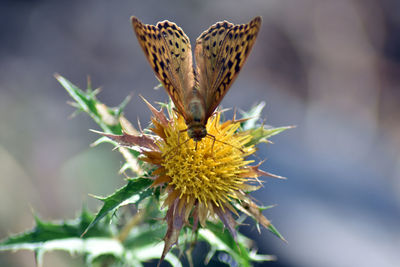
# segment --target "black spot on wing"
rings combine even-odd
[[[235,73],[237,73],[241,70],[240,69],[239,61],[238,61],[235,66],[234,71],[235,69]]]

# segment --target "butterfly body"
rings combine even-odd
[[[226,21],[218,22],[202,33],[197,40],[194,53],[197,67],[195,71],[192,62],[192,52],[189,38],[176,24],[168,21],[159,22],[156,26],[141,23],[136,17],[131,17],[132,24],[139,42],[145,54],[157,77],[161,82],[174,103],[176,110],[184,117],[189,137],[198,142],[207,135],[206,126],[208,119],[219,104],[237,76],[247,57],[255,41],[261,25],[261,17],[256,17],[247,24],[235,25]]]
[[[188,103],[186,111],[186,116],[185,121],[187,125],[187,130],[189,137],[195,141],[199,141],[207,135],[206,127],[205,126],[207,122],[205,115],[204,104],[201,97],[198,92],[199,89],[193,88],[191,94],[188,94],[188,98],[187,103]]]

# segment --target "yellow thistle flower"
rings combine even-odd
[[[207,131],[210,135],[198,142],[194,141],[188,137],[185,122],[182,116],[175,112],[171,112],[168,119],[162,110],[157,110],[145,100],[154,116],[152,120],[153,125],[150,129],[154,135],[144,134],[139,136],[126,134],[120,136],[102,133],[124,146],[134,147],[142,153],[142,160],[158,167],[152,173],[154,181],[152,187],[160,187],[166,196],[162,207],[169,207],[165,219],[168,225],[168,229],[164,238],[165,244],[160,263],[168,252],[177,241],[182,227],[189,224],[189,215],[193,220],[193,230],[197,229],[199,222],[202,227],[206,227],[206,220],[219,218],[236,240],[237,234],[235,228],[237,224],[232,215],[238,215],[238,210],[252,217],[265,227],[270,229],[275,230],[268,220],[262,215],[261,210],[248,196],[248,192],[256,190],[262,185],[257,178],[265,175],[277,178],[283,178],[258,169],[259,165],[249,166],[255,161],[246,159],[256,151],[255,145],[249,145],[253,137],[247,132],[237,132],[241,121],[229,120],[221,123],[220,112],[211,117],[206,125]]]

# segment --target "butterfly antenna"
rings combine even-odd
[[[237,149],[243,153],[244,153],[246,152],[242,149],[238,147],[234,146],[233,145],[226,142],[222,141],[216,139],[215,136],[211,135],[212,134],[207,133],[207,136],[211,138],[212,139],[213,139],[212,149],[213,151],[213,147],[215,142],[219,142],[226,145],[230,146],[236,149]]]

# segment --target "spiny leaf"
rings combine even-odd
[[[268,227],[268,230],[282,240],[287,243],[287,241],[279,232],[273,225],[273,224],[270,223]]]
[[[82,234],[83,237],[87,232],[101,219],[108,214],[113,211],[120,206],[124,204],[125,201],[131,200],[130,204],[131,203],[138,203],[144,198],[151,194],[151,191],[144,189],[152,184],[152,180],[145,178],[137,178],[133,180],[129,180],[127,184],[109,196],[101,199],[104,203],[102,207],[95,217],[90,223]],[[133,200],[132,199],[133,197],[137,197]]]
[[[252,138],[245,146],[249,146],[257,144],[261,142],[269,143],[268,138],[269,138],[282,132],[288,129],[294,128],[293,126],[289,126],[274,128],[267,128],[263,126],[245,131],[246,134],[251,134]]]
[[[249,118],[249,119],[241,123],[241,126],[243,130],[247,130],[252,129],[256,127],[256,124],[259,119],[261,115],[261,113],[266,104],[265,102],[260,102],[260,103],[254,106],[248,111],[247,112],[243,111],[241,113],[241,117],[244,118]]]
[[[242,235],[243,234],[238,233],[238,242],[236,243],[234,239],[230,233],[225,230],[222,223],[216,223],[207,222],[207,228],[201,228],[199,231],[199,236],[200,240],[204,240],[211,245],[211,250],[206,259],[207,261],[211,259],[212,255],[217,251],[225,252],[231,256],[238,266],[252,266],[251,261],[266,261],[276,259],[270,255],[262,255],[258,254],[254,251],[249,250],[248,248],[251,247],[251,240]]]
[[[57,250],[66,251],[73,255],[78,254],[85,255],[86,262],[90,267],[96,259],[101,256],[111,256],[123,266],[141,266],[142,263],[150,260],[159,258],[163,247],[160,241],[167,227],[163,224],[156,224],[152,225],[144,224],[133,228],[127,240],[124,242],[119,241],[113,234],[116,230],[114,225],[107,222],[99,223],[92,227],[83,238],[79,237],[82,230],[86,228],[95,216],[84,209],[81,214],[77,219],[58,222],[52,222],[42,221],[39,217],[35,217],[36,225],[33,229],[10,237],[0,243],[0,251],[30,250],[35,252],[36,263],[42,267],[44,253]],[[170,262],[173,266],[182,266],[175,255],[171,254],[166,256],[166,261]],[[103,263],[104,258],[99,258],[99,262]]]
[[[24,248],[26,249],[31,248],[40,247],[42,242],[72,238],[78,238],[83,230],[86,229],[89,224],[93,219],[94,215],[85,210],[83,210],[79,218],[73,220],[69,220],[57,222],[48,222],[40,220],[36,215],[35,218],[36,226],[32,229],[27,231],[10,237],[0,243],[0,250],[4,250]],[[102,237],[110,237],[112,232],[112,226],[108,224],[99,224],[88,232],[85,238],[89,238],[93,236]]]
[[[59,74],[55,74],[55,77],[66,90],[75,101],[81,110],[85,112],[106,132],[116,134],[121,134],[122,130],[120,125],[118,122],[118,112],[121,112],[121,109],[128,100],[126,100],[121,104],[121,106],[115,110],[109,108],[102,103],[96,99],[96,95],[100,90],[93,90],[89,87],[86,92],[81,89]],[[104,116],[105,114],[109,114],[109,118],[113,117],[113,120],[107,120]]]

